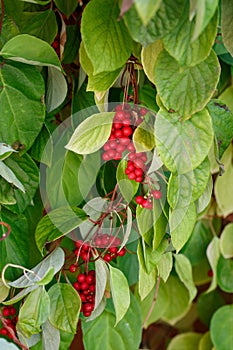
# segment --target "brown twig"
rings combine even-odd
[[[4,0],[1,0],[1,11],[0,26],[0,33],[1,35],[3,25],[4,15],[5,10],[4,9]]]
[[[158,276],[157,279],[155,290],[155,291],[152,303],[149,310],[147,315],[143,323],[143,328],[145,328],[146,324],[150,317],[154,307],[157,300],[159,290],[160,282],[160,276]]]
[[[21,349],[25,350],[29,350],[29,348],[20,342],[18,338],[17,338],[15,333],[13,329],[10,327],[8,325],[4,317],[0,314],[0,319],[4,327],[5,328],[6,328],[10,335],[11,335],[12,339],[13,340],[15,344],[19,345],[21,348]]]
[[[0,241],[2,241],[6,239],[10,234],[11,232],[11,228],[9,224],[5,222],[1,221],[0,220],[0,225],[7,227],[7,232],[3,234],[1,238],[0,237]]]

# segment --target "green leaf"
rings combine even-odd
[[[203,109],[215,91],[219,78],[220,69],[217,57],[212,50],[210,54],[204,61],[192,67],[184,66],[180,66],[178,62],[164,50],[159,55],[155,67],[154,80],[160,97],[167,110],[171,109],[174,110],[182,116],[187,117]],[[201,90],[200,87],[200,80],[201,82]]]
[[[16,203],[16,200],[14,196],[14,192],[13,188],[7,181],[2,178],[0,178],[0,204],[7,205],[12,205]]]
[[[0,161],[0,176],[2,176],[8,183],[12,184],[19,189],[24,193],[25,193],[25,189],[23,185],[18,179],[11,169],[5,165],[3,161]]]
[[[64,101],[66,97],[68,89],[66,80],[63,74],[58,70],[53,67],[48,67],[47,89],[46,101],[46,105],[47,113],[49,113],[54,110],[61,105]]]
[[[35,67],[31,67],[21,63],[13,63],[8,62],[0,67],[0,86],[1,122],[0,139],[5,141],[9,144],[13,144],[17,141],[24,145],[24,149],[28,150],[33,143],[43,125],[45,114],[45,110],[42,100],[44,93],[44,82],[42,76]],[[33,123],[31,122],[33,118]]]
[[[0,279],[0,303],[1,303],[6,299],[8,295],[10,290],[3,282],[1,278]]]
[[[50,322],[47,320],[42,326],[42,340],[43,348],[47,350],[57,350],[59,349],[60,341],[60,334],[58,329],[52,326]]]
[[[134,1],[135,7],[145,27],[154,16],[156,12],[159,8],[161,5],[162,0],[150,0],[145,2],[144,0],[136,0]]]
[[[53,241],[67,234],[80,225],[84,221],[88,219],[87,215],[82,209],[74,207],[70,208],[71,207],[60,207],[50,212],[42,218],[37,226],[35,234],[36,242],[39,249],[42,254],[44,245],[48,242]]]
[[[16,280],[12,282],[8,282],[10,286],[16,288],[26,288],[32,286],[36,284],[39,285],[40,282],[49,277],[49,274],[51,277],[51,272],[54,276],[61,269],[64,264],[65,259],[65,255],[63,251],[60,247],[57,247],[56,249],[45,258],[38,264],[29,271],[28,272],[24,272],[24,275]]]
[[[158,56],[163,49],[163,44],[161,40],[157,40],[147,46],[142,48],[141,54],[141,58],[144,71],[150,81],[154,84],[154,73],[156,61]],[[153,60],[152,58],[153,56]]]
[[[129,180],[127,175],[125,174],[125,170],[127,166],[127,160],[126,162],[123,158],[118,165],[117,170],[116,179],[117,177],[117,182],[119,186],[121,193],[125,200],[129,203],[133,198],[138,189],[139,185],[139,183],[134,180]]]
[[[49,320],[54,327],[66,332],[71,333],[76,333],[77,324],[78,322],[81,304],[80,298],[78,294],[72,286],[66,283],[57,283],[51,287],[48,292],[50,298],[51,306],[51,312],[49,318]]]
[[[189,260],[191,262],[192,266],[197,266],[206,256],[206,250],[208,246],[212,239],[212,233],[210,228],[205,223],[205,221],[197,221],[191,236],[183,248],[182,247],[181,253],[185,255]]]
[[[72,342],[74,337],[74,334],[69,333],[62,331],[60,331],[60,345],[59,350],[64,350],[68,349]]]
[[[111,132],[113,118],[115,113],[113,112],[102,112],[104,113],[95,114],[91,116],[84,121],[77,127],[72,136],[69,142],[65,147],[67,149],[80,154],[88,154],[93,153],[101,148],[105,144],[109,137]]]
[[[189,119],[185,121],[180,121],[178,114],[165,111],[160,109],[155,122],[155,130],[156,144],[158,151],[158,153],[166,166],[171,172],[181,174],[189,172],[198,167],[204,160],[208,154],[213,142],[213,133],[211,119],[208,112],[204,110],[195,114]],[[197,138],[199,141],[197,144]]]
[[[148,273],[147,273],[144,268],[140,263],[139,266],[139,276],[138,287],[138,291],[141,301],[142,301],[146,298],[153,288],[155,286],[157,278],[156,268],[152,269],[152,271]]]
[[[218,0],[204,0],[206,1],[194,0],[196,1],[191,0],[191,2],[194,2],[193,6],[190,6],[190,20],[192,20],[194,16],[195,15],[196,15],[195,26],[193,34],[192,41],[196,40],[206,27],[210,21],[214,14],[218,6]]]
[[[0,160],[3,160],[10,156],[12,153],[13,152],[17,152],[16,150],[11,147],[12,146],[5,144],[7,143],[0,143]]]
[[[224,257],[220,256],[217,265],[217,281],[219,286],[222,290],[226,292],[231,293],[233,292],[233,261],[231,258],[225,259]]]
[[[79,185],[79,172],[83,157],[75,153],[69,151],[66,153],[62,172],[62,185],[66,198],[70,205],[79,205],[83,200],[82,192],[81,191]],[[75,192],[74,190],[75,187]]]
[[[54,40],[56,36],[58,29],[55,12],[53,12],[51,8],[42,12],[31,12],[25,13],[24,11],[24,18],[23,16],[24,23],[22,28],[21,31],[22,34],[29,34],[34,36],[51,44]]]
[[[142,152],[151,151],[155,146],[155,140],[153,127],[148,124],[148,123],[144,121],[138,126],[133,134],[133,142],[136,149],[136,152]]]
[[[199,343],[199,347],[198,350],[211,350],[213,349],[213,345],[210,337],[210,332],[206,332],[202,337]]]
[[[233,54],[233,46],[231,38],[231,34],[233,27],[233,5],[231,1],[232,0],[223,0],[221,3],[221,11],[222,9],[221,16],[221,20],[222,36],[224,44],[226,48],[230,53],[232,56]]]
[[[218,17],[218,13],[217,11],[199,37],[194,41],[192,41],[193,33],[194,35],[195,23],[189,21],[189,9],[188,2],[186,2],[186,8],[178,25],[170,32],[164,37],[163,36],[163,41],[165,48],[169,53],[172,56],[180,63],[180,65],[194,66],[199,63],[206,59],[209,55],[215,39],[217,33]]]
[[[110,72],[105,72],[105,71],[94,75],[94,68],[92,63],[86,52],[83,42],[81,42],[79,53],[80,57],[80,62],[82,66],[82,67],[88,76],[88,80],[87,91],[93,91],[100,92],[108,90],[114,83],[117,78],[120,74],[121,68],[118,69]]]
[[[199,297],[197,303],[197,310],[201,321],[209,327],[211,320],[212,317],[215,311],[219,308],[225,304],[225,302],[223,296],[216,290],[209,293],[202,293]]]
[[[163,316],[162,315],[162,319],[169,322],[169,323],[173,325],[174,324],[179,320],[186,314],[190,307],[189,300],[189,295],[188,291],[181,281],[180,281],[178,277],[171,275],[170,276],[165,285],[169,295],[173,297],[171,299],[169,296],[168,300],[167,307]],[[176,300],[175,304],[174,300]]]
[[[170,231],[172,243],[177,252],[181,249],[188,240],[192,233],[196,220],[196,210],[195,206],[192,202],[188,207],[180,208],[172,210],[170,217],[169,216]]]
[[[178,350],[176,349],[183,350],[187,349],[192,350],[197,350],[198,348],[199,343],[202,336],[202,334],[200,334],[192,332],[188,332],[184,334],[180,334],[174,337],[171,341],[168,347],[168,350]]]
[[[210,292],[214,290],[217,286],[217,267],[218,261],[220,257],[219,240],[219,238],[215,236],[212,240],[208,246],[206,254],[207,254],[207,257],[212,270],[213,275],[211,283],[207,291],[208,292]]]
[[[33,65],[46,66],[53,66],[61,71],[62,69],[59,59],[52,47],[46,42],[33,36],[26,34],[22,34],[9,40],[3,47],[0,54],[3,58],[19,62],[21,62]]]
[[[224,154],[222,158],[222,163],[224,164],[224,168],[225,172],[222,176],[218,176],[215,182],[215,186],[214,189],[216,200],[219,210],[220,213],[225,217],[231,213],[233,212],[233,203],[231,194],[233,193],[233,184],[232,180],[233,176],[233,169],[232,160],[233,148],[231,143],[230,145]]]
[[[18,189],[14,189],[14,193],[16,200],[16,204],[8,207],[11,210],[20,213],[22,213],[31,202],[34,197],[39,184],[39,171],[37,166],[28,154],[24,154],[21,158],[18,154],[13,154],[5,160],[5,164],[13,171],[15,175],[18,179],[23,185],[25,190],[25,193]]]
[[[233,86],[230,86],[228,87],[223,91],[219,97],[219,100],[226,104],[230,110],[232,114],[233,112],[233,98],[232,100],[233,92]]]
[[[31,287],[26,288],[21,291],[16,295],[12,298],[8,300],[3,302],[4,305],[11,305],[18,302],[24,298],[30,293],[40,287],[37,285],[32,285],[34,286],[29,286]]]
[[[107,268],[106,264],[103,260],[99,259],[98,258],[95,262],[96,279],[96,283],[95,302],[95,309],[97,309],[103,299],[107,283],[107,282],[109,278],[109,272]]]
[[[184,174],[172,174],[169,179],[168,186],[168,192],[167,196],[169,204],[172,208],[179,207],[179,208],[187,206],[191,203],[196,201],[202,194],[207,186],[210,176],[210,166],[208,156],[199,166],[192,171]]]
[[[62,0],[56,0],[54,1],[59,10],[62,12],[68,17],[73,13],[78,5],[78,0],[68,0],[70,1]]]
[[[184,5],[184,0],[179,0],[175,2],[177,3],[172,3],[168,0],[163,0],[161,3],[159,8],[153,17],[149,22],[147,26],[143,25],[143,23],[134,5],[125,13],[124,18],[126,24],[133,39],[141,44],[145,46],[164,36],[168,32],[172,31],[179,21],[183,11]],[[149,3],[148,2],[142,2],[145,4]]]
[[[142,325],[140,308],[134,296],[131,293],[131,302],[128,311],[122,320],[115,327],[115,316],[112,312],[104,311],[99,317],[92,321],[88,322],[82,322],[82,326],[84,345],[86,349],[101,349],[115,350],[117,345],[118,349],[125,350],[133,349],[138,350],[141,339],[141,329]]]
[[[226,225],[223,230],[220,239],[220,251],[224,258],[228,259],[233,257],[233,239],[232,241],[233,233],[233,223],[229,223],[231,224]]]
[[[41,326],[47,319],[49,315],[50,309],[50,302],[48,294],[43,287],[39,287],[30,293],[27,297],[23,305],[20,309],[19,314],[19,318],[17,323],[17,327],[19,327],[20,331],[24,333],[28,338],[33,334],[38,334],[41,330]]]
[[[116,314],[116,321],[115,325],[117,325],[119,322],[125,315],[130,305],[130,293],[128,283],[126,278],[122,272],[120,270],[109,265],[110,277],[110,284],[112,297]]]
[[[2,28],[0,36],[0,50],[4,44],[13,37],[19,34],[19,30],[15,22],[11,16],[5,15],[2,22]]]
[[[229,145],[233,137],[233,115],[226,105],[219,100],[215,99],[209,102],[207,106],[210,115],[212,119],[214,131],[216,136],[219,148],[219,153],[220,159]]]
[[[233,305],[226,305],[217,310],[213,317],[211,321],[210,330],[211,340],[212,338],[213,343],[217,350],[228,350],[232,348],[233,346],[233,336],[232,332],[233,314]]]
[[[110,0],[94,0],[87,5],[83,13],[81,27],[81,32],[84,45],[88,55],[93,65],[94,70],[94,74],[101,73],[99,72],[113,71],[123,66],[131,55],[132,47],[132,40],[128,33],[123,21],[118,21],[118,17],[120,12],[117,3],[114,3]]]
[[[2,338],[0,340],[0,347],[5,350],[18,350],[19,348],[15,345],[13,344],[15,343],[11,343],[6,340]]]
[[[162,255],[160,260],[158,263],[157,267],[159,276],[163,279],[164,282],[166,282],[169,277],[170,273],[171,273],[173,265],[173,259],[172,254],[171,252],[167,252]]]
[[[29,250],[30,242],[30,238],[28,234],[28,224],[25,216],[19,215],[14,214],[7,210],[2,208],[0,212],[0,221],[7,223],[11,229],[9,236],[5,239],[0,242],[0,269],[1,271],[6,264],[14,262],[14,264],[22,265],[27,266],[29,258],[30,251]],[[19,271],[9,269],[5,274],[5,278],[9,280],[14,279],[19,275]],[[0,229],[0,238],[5,233],[5,229],[1,224]]]
[[[211,201],[213,190],[213,182],[212,177],[210,177],[206,187],[203,193],[197,201],[196,204],[197,214],[199,214],[205,211],[209,205]]]
[[[43,125],[43,126],[39,134],[35,140],[30,150],[30,154],[32,158],[39,162],[43,163],[51,167],[52,159],[53,145],[52,141],[51,134],[46,125]]]
[[[70,25],[66,26],[66,40],[63,54],[62,59],[62,63],[65,64],[70,64],[75,61],[78,54],[78,50],[80,45],[79,35],[80,36],[79,28],[75,23],[74,25]],[[79,76],[79,81],[81,77],[82,76]]]
[[[187,289],[188,289],[190,298],[189,297],[189,302],[191,303],[195,297],[197,293],[197,290],[193,281],[192,272],[192,267],[190,261],[184,255],[180,254],[174,254],[175,262],[175,267],[177,274]]]

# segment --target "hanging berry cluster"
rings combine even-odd
[[[83,240],[79,240],[75,242],[75,246],[74,253],[77,257],[75,263],[71,264],[69,268],[70,272],[74,273],[81,270],[81,266],[84,266],[84,272],[77,275],[77,280],[73,284],[74,287],[79,294],[81,299],[82,303],[81,311],[85,317],[89,317],[94,309],[95,303],[95,270],[89,270],[88,263],[94,261],[98,258],[101,258],[108,263],[119,256],[124,256],[126,252],[126,248],[124,247],[120,249],[121,239],[117,237],[106,234],[96,234],[91,241],[85,242]]]
[[[0,329],[0,334],[3,336],[5,336],[11,339],[14,339],[14,334],[16,334],[16,324],[18,320],[18,318],[16,315],[16,311],[15,307],[11,306],[6,306],[2,308],[1,313],[1,318],[2,326]]]

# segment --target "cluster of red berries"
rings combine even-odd
[[[147,157],[145,152],[135,153],[137,152],[132,152],[128,154],[128,159],[131,159],[127,162],[127,166],[125,170],[125,174],[127,175],[130,180],[134,180],[137,182],[143,182],[145,169],[145,162],[147,161]]]
[[[161,198],[162,196],[162,194],[160,190],[153,190],[148,196],[144,196],[140,195],[135,198],[137,204],[141,205],[142,207],[150,210],[153,209],[153,204],[152,197],[157,200]]]
[[[8,328],[9,328],[12,329],[13,332],[16,333],[16,324],[18,320],[18,318],[16,315],[16,311],[15,307],[11,306],[5,306],[1,311],[2,316],[4,317],[4,321],[5,325],[7,325],[8,329],[3,325],[0,329],[0,334],[9,338],[12,339],[13,337],[11,331],[10,333]]]
[[[86,273],[82,273],[77,276],[77,281],[75,281],[73,285],[76,290],[79,294],[80,298],[82,302],[81,311],[85,317],[89,317],[94,309],[95,303],[95,281],[96,283],[95,276],[95,270],[91,270]]]
[[[124,256],[126,252],[126,248],[122,247],[119,251],[119,247],[121,243],[121,239],[117,237],[106,234],[98,234],[93,237],[92,241],[86,242],[82,240],[75,241],[75,247],[74,253],[79,261],[79,256],[87,264],[90,260],[93,255],[93,251],[103,258],[108,263],[119,256]],[[88,272],[79,274],[76,280],[73,285],[76,290],[79,294],[82,302],[82,306],[81,311],[85,317],[89,317],[94,309],[95,295],[95,270],[89,270]],[[70,272],[75,273],[78,269],[77,260],[75,264],[71,264],[69,268]]]
[[[139,109],[139,117],[136,111],[132,111],[130,106],[127,104],[122,105],[117,105],[115,109],[115,113],[114,117],[110,136],[108,140],[103,147],[104,153],[102,154],[102,158],[104,161],[115,160],[120,160],[123,156],[123,152],[127,151],[131,152],[135,152],[135,148],[131,139],[136,126],[137,126],[143,121],[143,117],[148,111],[144,108]],[[137,116],[137,119],[134,117]]]

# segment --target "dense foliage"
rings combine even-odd
[[[82,337],[85,349],[132,350],[141,348],[179,350],[229,350],[233,348],[232,328],[233,314],[232,296],[233,290],[233,104],[232,68],[233,64],[233,3],[229,0],[156,0],[152,1],[138,0],[1,0],[0,31],[0,309],[0,349],[65,350],[78,347],[76,341]]]

